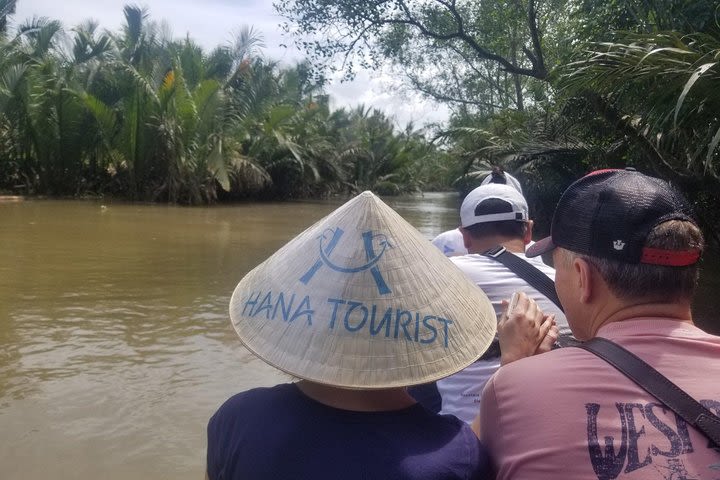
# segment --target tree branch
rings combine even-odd
[[[528,25],[530,32],[534,51],[534,55],[528,55],[533,65],[533,69],[538,71],[543,76],[537,78],[544,78],[547,76],[547,72],[543,56],[540,35],[537,25],[537,11],[535,7],[535,0],[529,0],[528,5]],[[530,53],[524,48],[526,51],[526,55]]]
[[[450,46],[450,49],[460,56],[474,73],[480,78],[494,88],[500,93],[504,92],[505,88],[500,85],[500,83],[475,67],[470,59],[468,59],[465,53],[461,51],[455,46]]]
[[[350,44],[345,53],[343,57],[342,67],[340,68],[344,69],[347,61],[356,44],[361,40],[365,43],[364,35],[373,25],[371,24],[364,27],[362,31],[356,36]]]
[[[464,31],[461,17],[454,6],[448,6],[448,4],[438,0],[438,2],[446,6],[457,22],[457,31],[444,34],[430,30],[413,16],[405,1],[399,3],[405,14],[406,19],[392,19],[378,20],[382,24],[401,24],[414,26],[425,36],[438,40],[447,41],[455,39],[459,39],[465,43],[476,53],[479,58],[492,61],[501,65],[503,69],[511,73],[541,79],[547,78],[547,72],[538,70],[534,67],[530,69],[519,67],[500,55],[491,52],[485,49]]]
[[[408,75],[413,87],[422,93],[435,99],[467,105],[478,106],[494,109],[501,109],[504,107],[489,102],[470,100],[463,98],[458,98],[447,94],[441,93],[431,88],[427,85],[423,83],[416,77]]]

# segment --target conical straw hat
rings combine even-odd
[[[303,232],[246,275],[236,287],[230,302],[230,315],[234,327],[245,346],[267,363],[294,376],[319,383],[346,388],[369,389],[405,386],[437,380],[461,370],[476,360],[489,346],[496,332],[496,316],[487,296],[412,226],[371,192],[363,192]]]

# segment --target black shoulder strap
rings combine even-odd
[[[593,353],[613,366],[681,417],[688,423],[699,430],[714,443],[715,447],[720,447],[720,418],[698,402],[660,373],[635,355],[619,345],[606,339],[596,337],[587,342],[574,345]]]
[[[563,308],[560,302],[555,289],[555,283],[544,273],[527,261],[509,252],[503,246],[497,246],[481,254],[494,259],[504,265],[514,273],[520,277],[555,304],[560,310],[564,312]]]

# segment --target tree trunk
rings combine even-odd
[[[519,74],[513,74],[513,78],[515,89],[516,94],[516,98],[517,110],[521,112],[524,111],[524,102],[522,86]]]

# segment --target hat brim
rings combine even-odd
[[[394,388],[431,382],[458,372],[477,360],[493,341],[497,327],[497,318],[492,304],[483,291],[409,223],[372,193],[363,192],[297,236],[242,278],[231,298],[229,311],[233,326],[243,344],[265,362],[296,377],[322,384],[351,389],[375,389]]]
[[[536,242],[526,250],[525,255],[530,258],[538,256],[549,252],[553,250],[557,246],[553,243],[551,235]]]

